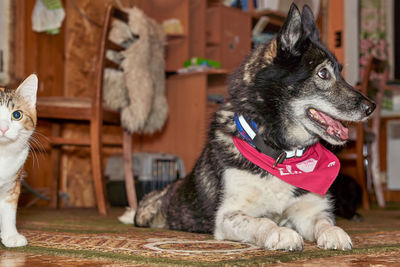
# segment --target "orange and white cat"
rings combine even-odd
[[[1,241],[7,247],[15,247],[27,245],[27,240],[23,235],[19,234],[16,228],[16,214],[24,163],[29,153],[29,140],[35,128],[37,119],[36,114],[36,98],[38,83],[37,75],[32,74],[22,82],[22,83],[16,90],[0,88],[0,221]]]

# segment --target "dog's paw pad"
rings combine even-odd
[[[352,242],[349,236],[344,230],[339,227],[335,226],[332,226],[327,229],[318,237],[317,242],[318,247],[325,249],[344,250],[351,250],[352,248]]]
[[[294,251],[298,251],[303,249],[303,243],[304,245],[303,239],[297,232],[289,228],[283,227],[277,227],[269,233],[265,243],[265,247],[270,250],[277,250]]]
[[[27,243],[27,239],[23,235],[19,234],[15,234],[7,237],[2,238],[2,243],[7,247],[15,247],[26,246],[28,242]]]

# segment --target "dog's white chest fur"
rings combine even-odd
[[[223,199],[217,211],[214,233],[214,237],[219,240],[226,239],[253,243],[271,249],[299,250],[303,248],[303,238],[310,241],[316,240],[318,245],[323,248],[346,249],[351,249],[351,240],[345,232],[338,227],[334,226],[329,216],[331,208],[329,198],[310,193],[297,197],[293,193],[295,187],[282,181],[276,177],[270,175],[266,177],[252,174],[248,171],[235,169],[227,169],[223,175]]]
[[[218,211],[224,213],[231,209],[239,209],[251,216],[257,217],[264,216],[268,214],[282,214],[286,208],[293,204],[296,200],[293,196],[293,191],[294,187],[273,176],[262,177],[243,170],[229,169],[225,171],[223,178],[224,185],[223,194],[223,201]]]

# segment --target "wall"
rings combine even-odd
[[[347,82],[351,85],[355,85],[359,80],[359,8],[358,1],[345,1],[344,4],[344,60],[343,65],[346,66],[344,73],[344,76]]]

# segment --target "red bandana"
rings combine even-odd
[[[245,141],[237,137],[233,137],[233,141],[240,152],[244,157],[256,165],[285,182],[302,189],[322,195],[325,195],[329,188],[336,178],[339,172],[340,167],[340,163],[336,156],[319,143],[309,147],[302,157],[295,157],[287,159],[281,164],[277,164],[275,168],[272,167],[275,161],[274,159],[264,154],[259,152]]]

